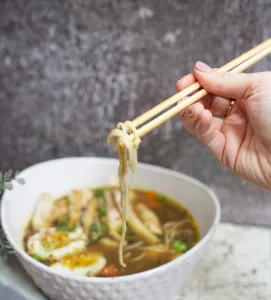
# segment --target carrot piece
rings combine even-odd
[[[160,202],[155,198],[157,197],[156,193],[152,192],[146,192],[145,195],[147,205],[151,208],[160,208],[162,206]]]
[[[145,192],[145,197],[148,199],[155,199],[156,197],[156,193],[149,191],[147,192]]]
[[[121,273],[117,267],[113,264],[109,264],[111,265],[108,265],[101,271],[99,275],[103,277],[116,277],[121,275]]]

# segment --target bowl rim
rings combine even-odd
[[[190,176],[180,172],[159,166],[146,163],[138,163],[138,166],[143,169],[153,170],[167,175],[176,177],[184,181],[200,186],[205,189],[214,205],[215,209],[215,217],[210,227],[204,237],[194,246],[184,254],[165,264],[149,270],[134,274],[117,277],[91,277],[75,276],[68,273],[62,273],[47,266],[35,260],[23,250],[13,238],[8,229],[8,223],[5,214],[7,207],[7,195],[10,191],[5,191],[2,196],[1,207],[1,218],[4,231],[9,241],[16,253],[29,263],[40,269],[44,272],[72,280],[78,281],[103,283],[107,283],[115,281],[131,281],[137,279],[142,279],[151,276],[156,273],[159,273],[161,270],[169,268],[174,265],[182,262],[192,257],[192,255],[205,245],[205,244],[213,235],[220,221],[221,213],[221,209],[219,201],[215,193],[206,185],[200,181]],[[85,156],[81,157],[66,157],[43,161],[30,166],[22,170],[17,176],[23,176],[23,174],[29,172],[46,164],[54,164],[63,161],[82,161],[86,160],[96,162],[115,164],[119,161],[113,158],[97,157],[90,157]]]

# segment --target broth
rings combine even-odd
[[[130,194],[130,210],[128,214],[127,230],[123,255],[127,267],[122,267],[119,261],[118,248],[122,231],[120,194],[118,186],[93,189],[72,190],[71,193],[56,199],[48,195],[43,194],[37,204],[32,217],[26,229],[23,243],[25,251],[35,259],[48,266],[64,272],[68,272],[83,276],[112,277],[133,274],[145,271],[167,263],[192,248],[199,240],[199,232],[197,224],[190,212],[173,200],[156,192],[134,189]]]

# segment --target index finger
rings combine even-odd
[[[177,91],[179,92],[184,89],[196,82],[196,79],[194,75],[193,74],[189,74],[185,76],[181,78],[181,79],[177,81],[176,86]],[[178,114],[182,117],[184,114],[186,110],[187,109],[184,109]],[[197,90],[190,94],[188,95],[190,96],[196,93],[199,90]],[[183,99],[188,98],[188,96],[187,96]],[[202,100],[201,100],[198,102],[202,102]],[[182,101],[181,99],[180,101]]]
[[[193,74],[189,74],[183,77],[179,80],[178,80],[176,84],[176,88],[178,92],[182,90],[196,82],[196,79],[194,75]]]

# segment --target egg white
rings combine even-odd
[[[93,262],[87,266],[81,267],[75,267],[71,268],[66,265],[62,262],[61,261],[51,265],[51,269],[52,268],[61,272],[68,273],[79,276],[85,276],[89,275],[90,276],[94,276],[101,272],[101,271],[106,265],[106,261],[105,257],[99,255],[95,257],[96,262]]]
[[[45,236],[49,236],[56,233],[56,227],[52,227],[50,228],[41,230],[33,235],[28,239],[27,246],[29,254],[36,255],[42,259],[47,260],[47,259],[54,260],[59,260],[67,255],[72,254],[78,252],[82,250],[86,247],[87,241],[87,237],[83,231],[81,227],[76,228],[73,232],[62,232],[62,234],[66,234],[71,241],[70,243],[60,248],[50,249],[46,249],[40,240]]]

